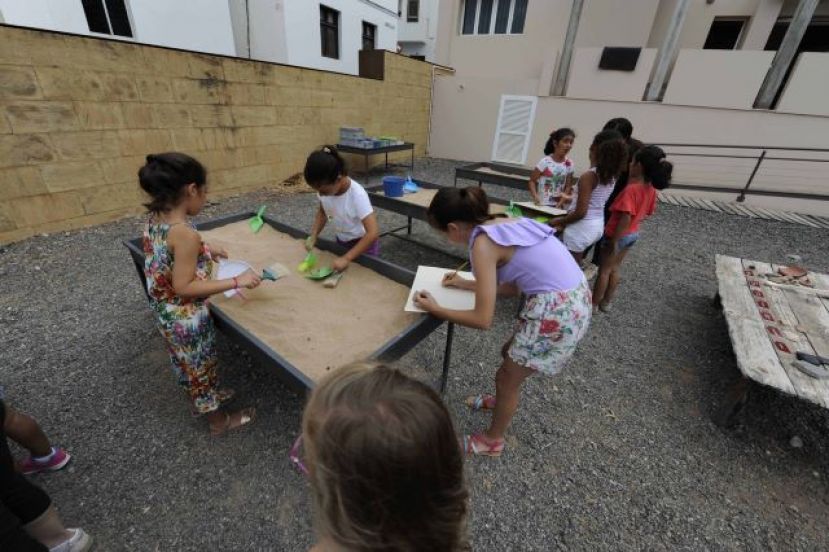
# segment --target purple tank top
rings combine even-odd
[[[477,236],[484,232],[494,243],[503,246],[516,248],[509,262],[497,269],[497,283],[513,283],[524,293],[529,295],[554,291],[566,291],[576,288],[584,280],[584,275],[567,249],[555,236],[552,228],[527,218],[520,218],[509,222],[476,226],[473,231],[469,241],[470,259],[472,254],[472,246]]]

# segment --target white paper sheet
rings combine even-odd
[[[243,273],[247,270],[252,268],[251,265],[244,261],[237,260],[223,259],[218,264],[216,279],[221,280],[236,277]],[[238,290],[228,290],[224,292],[225,297],[230,297],[236,294]]]
[[[424,312],[423,310],[415,306],[413,302],[414,293],[420,291],[429,291],[440,306],[455,310],[473,310],[475,306],[475,293],[471,291],[444,287],[441,283],[444,276],[447,272],[453,272],[455,269],[426,266],[419,266],[416,275],[415,279],[404,309],[407,312]],[[474,280],[474,275],[470,272],[459,271],[458,274],[464,278]]]
[[[519,206],[519,208],[530,210],[535,212],[542,213],[555,217],[564,215],[568,212],[563,209],[553,208],[555,207],[535,205],[535,203],[530,201],[524,202],[515,202],[515,205]]]

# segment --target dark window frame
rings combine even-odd
[[[376,45],[377,25],[371,23],[366,21],[362,21],[362,50],[372,50],[376,49]],[[368,44],[371,47],[367,47]]]
[[[740,49],[744,38],[748,28],[750,18],[736,16],[732,17],[714,17],[710,26],[702,49],[711,50],[735,50]],[[732,36],[720,36],[712,35],[718,25],[722,27],[733,26],[739,24],[739,30],[733,38],[733,44],[729,47],[715,47],[723,43],[731,43]],[[724,33],[725,29],[718,31]]]
[[[415,23],[419,22],[419,16],[420,0],[407,0],[407,23]],[[415,6],[414,15],[412,15],[412,6]]]
[[[468,36],[481,35],[519,35],[524,34],[529,0],[464,0],[460,16],[459,34]]]
[[[91,33],[135,39],[133,26],[128,7],[127,0],[81,0],[82,6],[89,30]]]
[[[321,53],[322,57],[326,57],[332,59],[340,59],[340,41],[339,34],[340,12],[327,6],[320,4],[320,21]]]

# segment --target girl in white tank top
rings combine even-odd
[[[578,262],[581,262],[585,250],[601,238],[604,227],[604,205],[614,189],[616,179],[627,163],[627,147],[621,135],[616,131],[601,131],[595,137],[589,151],[591,168],[580,176],[574,191],[574,197],[567,215],[551,222],[558,230],[564,244]]]

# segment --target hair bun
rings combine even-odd
[[[156,160],[156,155],[154,154],[148,154],[146,157],[146,162],[148,163],[155,162]]]

